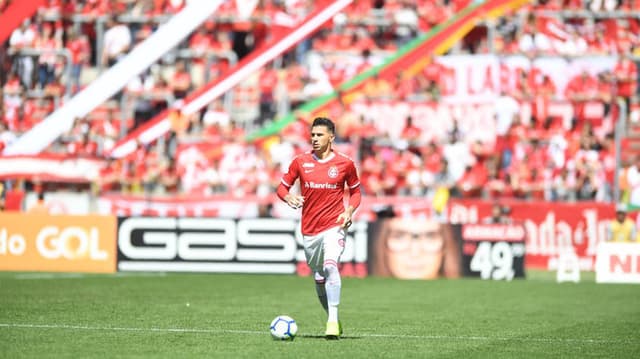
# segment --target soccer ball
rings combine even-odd
[[[288,316],[284,315],[280,315],[273,320],[270,325],[270,332],[273,339],[278,340],[293,340],[297,333],[298,328],[296,323],[294,319]]]

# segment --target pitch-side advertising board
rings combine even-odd
[[[603,242],[598,245],[596,257],[596,282],[601,283],[640,283],[640,243],[625,243]]]
[[[118,222],[118,271],[127,271],[210,272],[308,274],[304,253],[300,236],[295,234],[299,230],[298,221],[290,219],[257,218],[250,219],[199,218],[119,217]],[[367,249],[367,222],[356,222],[349,230],[344,252],[341,258],[341,264],[354,274],[358,274],[355,268],[359,268],[359,275],[366,275]]]
[[[116,271],[116,242],[115,238],[116,218],[112,216],[89,215],[85,216],[69,216],[65,215],[55,216],[40,214],[25,214],[17,212],[0,213],[0,270],[7,271],[83,272],[88,273],[111,273]]]

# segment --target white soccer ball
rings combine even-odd
[[[293,340],[297,333],[298,328],[296,323],[294,319],[288,316],[284,315],[279,315],[271,322],[270,327],[270,332],[272,336],[275,340]]]

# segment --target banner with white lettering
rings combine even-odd
[[[479,103],[493,102],[501,91],[511,92],[515,90],[516,80],[520,72],[525,71],[535,73],[538,80],[545,75],[549,77],[556,87],[555,98],[564,99],[564,95],[568,82],[583,71],[587,71],[590,75],[594,76],[604,71],[614,69],[616,62],[616,58],[612,56],[591,56],[572,59],[560,57],[538,57],[532,60],[524,56],[517,55],[511,56],[481,55],[452,55],[439,57],[435,60],[447,70],[442,72],[442,83],[446,84],[443,89],[443,101],[459,103],[464,102]]]
[[[460,225],[460,238],[462,242],[462,266],[465,276],[478,277],[482,279],[505,280],[509,281],[515,278],[525,278],[524,266],[526,230],[521,223],[501,224],[488,224],[478,223]]]
[[[388,132],[391,137],[399,137],[404,125],[404,121],[389,121],[390,118],[401,119],[411,117],[414,125],[421,129],[423,140],[435,139],[439,140],[446,139],[446,135],[455,122],[473,139],[492,143],[496,136],[495,126],[496,101],[502,92],[514,94],[520,73],[525,71],[533,77],[532,82],[539,83],[547,75],[555,87],[556,92],[547,105],[548,116],[560,118],[563,124],[568,127],[574,114],[573,106],[564,96],[569,81],[586,71],[592,76],[613,69],[616,63],[615,56],[594,56],[575,59],[568,59],[560,57],[541,57],[532,60],[523,56],[467,55],[440,56],[436,60],[442,67],[437,75],[441,88],[441,100],[432,102],[409,102],[390,100],[358,101],[351,104],[351,110],[373,122],[383,132]],[[599,120],[604,116],[604,107],[599,101],[587,102],[585,118]],[[534,105],[534,100],[519,103],[521,118],[526,123],[530,120]]]
[[[480,102],[407,102],[391,100],[382,100],[351,103],[351,110],[357,115],[368,119],[382,133],[388,133],[391,137],[399,138],[405,126],[405,121],[389,121],[390,118],[401,119],[412,118],[412,123],[421,130],[421,140],[446,140],[448,132],[452,129],[455,122],[467,134],[467,138],[471,140],[478,140],[488,143],[493,143],[496,138],[496,104],[495,100]],[[561,123],[568,129],[575,110],[568,100],[557,99],[549,102],[548,112],[550,116],[560,119]],[[586,102],[590,111],[584,117],[588,119],[601,120],[604,114],[604,106],[599,101]],[[523,123],[529,123],[532,114],[534,105],[532,101],[520,102],[520,117]]]
[[[640,243],[624,243],[604,242],[599,244],[597,248],[596,265],[596,283],[640,283]]]
[[[310,275],[311,272],[307,266],[300,236],[295,234],[299,229],[298,221],[290,219],[261,218],[248,219],[200,218],[119,217],[118,222],[117,241],[118,271],[214,272],[231,273],[268,273]],[[367,222],[357,221],[349,228],[344,252],[340,259],[341,274],[345,276],[367,276]]]
[[[609,221],[614,218],[614,206],[608,203],[598,202],[557,203],[551,202],[526,202],[508,201],[504,203],[511,209],[510,217],[515,221],[522,222],[527,233],[526,244],[526,269],[534,269],[557,270],[558,258],[564,248],[572,247],[579,259],[581,270],[594,270],[596,252],[598,243],[603,242],[606,238]],[[479,200],[452,200],[449,206],[449,220],[454,223],[477,223],[491,214],[492,202]]]
[[[112,273],[116,271],[115,238],[116,218],[112,216],[99,216],[95,215],[83,216],[36,214],[28,214],[17,212],[0,212],[0,271],[29,271],[52,272],[89,273]]]

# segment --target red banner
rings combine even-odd
[[[486,102],[493,103],[496,97],[503,91],[510,93],[516,90],[517,79],[521,72],[525,71],[534,76],[536,81],[540,81],[543,76],[547,76],[555,86],[554,98],[566,101],[565,92],[570,81],[580,76],[586,70],[592,78],[605,71],[612,71],[616,64],[616,58],[612,56],[589,56],[572,59],[557,56],[532,58],[520,55],[501,56],[491,55],[450,55],[437,58],[437,62],[442,66],[443,72],[439,74],[443,89],[443,101],[460,103],[469,102]]]
[[[462,228],[462,238],[467,241],[477,242],[482,241],[494,241],[517,242],[523,242],[526,238],[526,233],[524,228],[520,225],[498,224],[465,224]]]
[[[588,202],[566,203],[542,202],[506,202],[511,209],[511,217],[515,220],[523,223],[527,233],[525,266],[529,269],[546,269],[553,270],[557,268],[557,258],[561,251],[568,247],[574,250],[580,261],[581,270],[593,270],[597,244],[605,240],[609,221],[614,217],[614,206],[608,203]],[[453,200],[449,207],[449,219],[455,223],[476,223],[490,216],[492,202],[477,200]]]
[[[11,33],[26,19],[33,15],[37,9],[45,4],[45,0],[16,1],[18,0],[12,2],[4,12],[0,14],[0,44],[1,44],[10,37]]]

